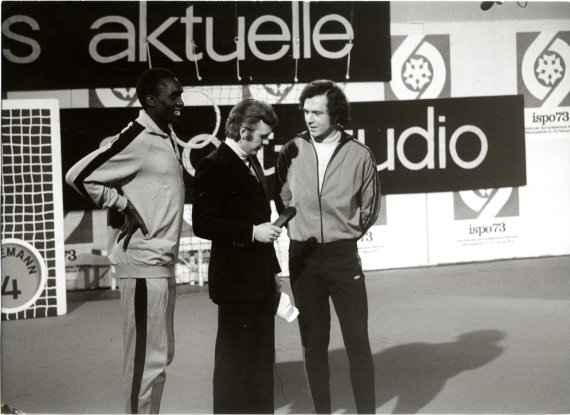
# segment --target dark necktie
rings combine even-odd
[[[259,181],[259,179],[257,175],[253,166],[253,164],[249,158],[249,157],[244,160],[246,165],[248,168],[251,174]]]

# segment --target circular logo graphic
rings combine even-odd
[[[24,310],[34,304],[42,292],[46,283],[47,275],[47,269],[44,261],[40,253],[31,245],[25,241],[14,239],[7,239],[2,242],[2,255],[1,260],[2,276],[1,274],[2,286],[1,292],[2,300],[1,312],[6,313],[16,313]]]
[[[564,61],[558,53],[554,52],[550,53],[543,53],[537,60],[535,64],[535,70],[536,76],[540,83],[547,87],[556,86],[563,77],[565,70],[564,65]]]
[[[525,106],[532,107],[552,108],[564,106],[568,103],[570,87],[570,73],[567,69],[570,58],[570,45],[568,32],[545,31],[537,34],[527,48],[523,55],[520,70],[521,75],[524,86],[528,92],[532,96],[529,102],[525,97]]]
[[[412,90],[416,92],[423,92],[432,80],[433,74],[433,69],[431,63],[426,59],[421,56],[413,56],[407,60],[402,68],[401,76],[405,84]]]
[[[389,85],[396,98],[404,100],[439,98],[447,84],[447,74],[446,61],[442,53],[446,49],[437,37],[421,35],[406,36],[394,53],[391,61],[393,77]]]

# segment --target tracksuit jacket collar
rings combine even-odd
[[[157,135],[163,138],[167,138],[173,136],[174,133],[172,129],[171,125],[169,125],[169,131],[167,132],[163,131],[152,119],[144,109],[140,109],[139,116],[136,121],[143,126],[148,133],[153,135]]]
[[[338,144],[342,144],[352,139],[353,137],[347,133],[346,132],[342,127],[338,126],[339,131],[341,132],[341,136]],[[306,130],[298,134],[298,137],[302,138],[307,141],[312,143],[310,134],[308,130]]]

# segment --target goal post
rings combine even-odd
[[[1,114],[2,118],[1,134],[2,148],[1,210],[2,266],[2,320],[9,320],[62,315],[67,312],[66,301],[64,239],[59,104],[57,99],[39,99],[35,100],[2,100]]]

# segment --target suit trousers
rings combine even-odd
[[[338,317],[345,346],[349,361],[351,382],[358,413],[375,413],[375,390],[374,367],[368,335],[368,310],[365,280],[357,250],[356,241],[341,241],[323,244],[313,244],[291,241],[289,262],[291,283],[296,306],[299,310],[299,323],[310,395],[316,413],[331,413],[328,352],[330,337],[330,311],[329,298],[331,298]]]
[[[124,392],[126,397],[125,408],[125,413],[158,413],[166,377],[166,367],[172,362],[175,347],[174,340],[173,320],[176,292],[176,282],[174,277],[170,278],[119,278],[119,286],[121,293],[121,303],[123,319],[124,353],[123,368]]]
[[[218,301],[218,329],[215,350],[215,363],[213,383],[213,413],[274,413],[274,389],[273,366],[275,357],[274,340],[274,311],[275,297],[272,293],[261,301],[257,302],[249,301]]]

